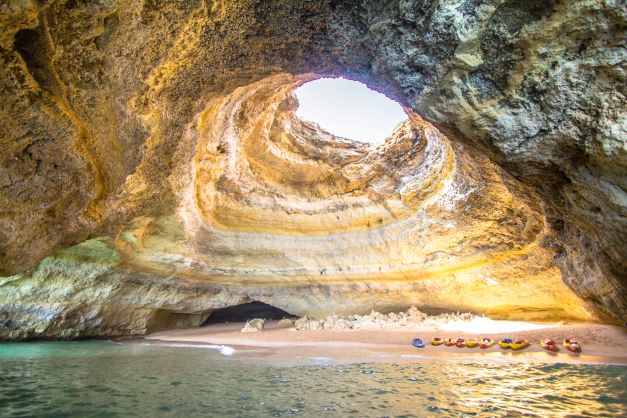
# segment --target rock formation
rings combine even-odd
[[[255,332],[259,332],[263,331],[264,327],[265,320],[256,318],[257,319],[253,319],[246,322],[244,327],[241,330],[241,332],[246,333]]]
[[[624,33],[626,13],[620,2],[497,1],[455,0],[368,2],[229,1],[103,2],[9,0],[0,6],[0,196],[0,338],[63,337],[136,334],[165,327],[200,325],[213,310],[256,299],[297,314],[360,313],[417,306],[470,310],[507,318],[564,318],[624,322],[627,317],[626,228],[625,62]],[[293,88],[316,77],[340,75],[363,82],[404,104],[411,119],[377,148],[335,137],[295,118]]]
[[[306,317],[302,317],[295,321],[293,325],[295,331],[308,330],[343,330],[347,329],[364,330],[389,329],[407,329],[425,327],[439,330],[452,323],[461,323],[465,325],[471,326],[474,321],[486,319],[469,313],[457,314],[443,314],[430,316],[418,310],[415,306],[411,306],[406,312],[391,312],[387,314],[383,314],[373,311],[366,315],[351,315],[344,317],[333,314],[321,319],[311,319]]]

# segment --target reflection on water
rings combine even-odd
[[[627,366],[549,364],[512,362],[418,360],[414,363],[394,364],[383,363],[337,364],[327,358],[322,364],[278,367],[258,358],[221,355],[218,349],[153,346],[104,342],[0,344],[0,416],[243,416],[247,417],[296,415],[309,416],[523,416],[624,416],[627,412]]]

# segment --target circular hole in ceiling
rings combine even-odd
[[[357,141],[375,144],[383,143],[398,125],[408,119],[401,105],[382,94],[368,88],[365,84],[355,81],[342,78],[322,78],[305,83],[294,91],[299,103],[296,114],[300,119],[316,123],[325,130],[337,136]]]

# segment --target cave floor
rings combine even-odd
[[[142,343],[179,343],[223,345],[233,347],[235,355],[268,357],[283,361],[291,359],[312,359],[347,362],[404,362],[419,359],[468,359],[553,362],[627,364],[627,330],[617,326],[583,323],[550,326],[546,328],[512,333],[476,334],[454,331],[443,332],[432,328],[364,330],[315,330],[297,331],[292,328],[280,328],[276,321],[268,321],[263,331],[254,333],[241,333],[242,323],[218,324],[198,328],[164,331],[151,334],[142,339]],[[504,350],[496,345],[487,349],[432,346],[427,343],[434,337],[448,338],[459,337],[467,339],[489,337],[497,341],[502,338],[529,339],[530,346],[520,351]],[[539,342],[542,337],[552,337],[560,346],[559,353],[551,353],[541,348]],[[574,338],[579,341],[583,349],[582,353],[572,353],[560,344],[564,338]],[[409,344],[414,337],[422,338],[428,345],[419,350]]]

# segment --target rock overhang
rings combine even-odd
[[[539,245],[549,261],[554,253],[565,282],[604,318],[622,321],[625,313],[624,253],[625,205],[621,203],[620,190],[625,181],[624,132],[619,129],[621,88],[616,89],[621,59],[615,32],[625,19],[620,10],[583,1],[555,5],[540,13],[536,3],[499,4],[486,2],[453,10],[447,2],[403,2],[352,7],[348,4],[217,2],[170,3],[161,8],[136,4],[85,5],[60,1],[42,5],[13,5],[3,22],[3,118],[7,124],[4,172],[3,205],[8,209],[2,221],[2,268],[13,273],[23,271],[54,250],[106,233],[114,238],[149,218],[156,225],[174,213],[180,215],[181,191],[188,189],[202,136],[196,120],[208,106],[273,74],[332,74],[360,80],[386,93],[438,125],[449,136],[449,147],[477,147],[520,180],[532,186],[533,213],[544,213],[547,232]],[[233,226],[233,216],[247,218],[234,205],[246,197],[246,190],[236,198],[207,204],[207,199],[196,200],[204,216],[221,216]],[[316,197],[331,196],[351,181],[332,176],[336,184],[316,187]],[[177,230],[177,240],[184,240],[197,215],[191,212],[180,228],[177,221],[163,225]],[[290,169],[292,181],[275,184],[283,192],[311,178]],[[258,174],[269,176],[273,164],[265,164],[253,150],[249,154]],[[577,88],[585,78],[592,96],[579,98]],[[305,224],[291,221],[268,224],[268,230]],[[228,247],[202,244],[207,251],[228,252]],[[339,217],[363,224],[364,216]],[[335,229],[339,221],[330,217],[326,222]],[[256,212],[249,223],[260,223]],[[590,70],[602,76],[590,79]],[[327,174],[310,170],[309,176]],[[381,184],[379,194],[391,185]],[[607,27],[603,34],[594,28]]]

